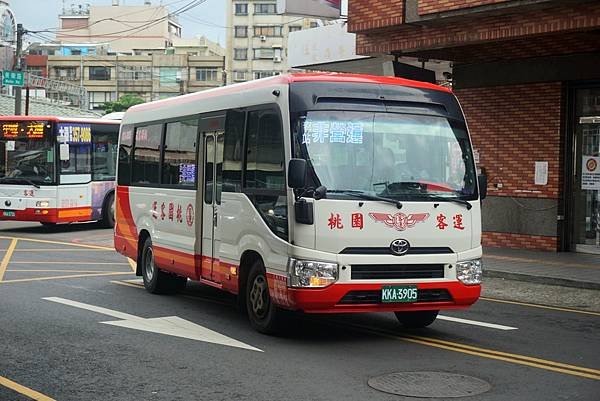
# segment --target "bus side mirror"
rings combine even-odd
[[[487,194],[487,187],[488,183],[487,179],[487,175],[483,174],[479,175],[478,176],[478,182],[480,199],[482,200],[486,198]]]
[[[289,161],[288,172],[288,184],[290,188],[296,189],[300,188],[304,188],[306,184],[307,166],[306,160],[302,159],[292,159]]]

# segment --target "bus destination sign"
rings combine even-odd
[[[28,139],[43,139],[47,131],[46,129],[51,127],[42,121],[6,121],[4,122],[0,122],[0,137],[7,139],[27,138]]]

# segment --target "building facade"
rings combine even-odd
[[[150,101],[208,89],[223,85],[224,56],[216,56],[177,54],[156,54],[140,56],[128,55],[65,56],[59,55],[47,56],[48,79],[84,86],[88,92],[90,109],[95,110],[100,109],[105,102],[114,101],[125,95],[132,95]],[[48,97],[58,100],[66,100],[61,98],[64,94],[49,90]]]
[[[151,1],[146,0],[144,5],[138,6],[128,6],[120,4],[120,0],[113,0],[112,5],[104,6],[90,6],[86,4],[76,4],[64,8],[62,13],[59,17],[59,29],[56,36],[57,41],[64,44],[85,43],[104,44],[116,52],[133,52],[133,54],[141,54],[149,50],[157,50],[171,47],[176,39],[181,38],[181,26],[177,21],[176,17],[171,15],[168,8],[162,5],[152,5]]]
[[[386,54],[452,61],[453,65],[453,85],[467,118],[480,168],[488,177],[488,197],[483,203],[483,245],[561,251],[600,252],[600,115],[600,3],[596,1],[569,2],[548,0],[471,0],[449,1],[419,0],[352,0],[349,4],[349,31],[357,33],[357,53],[364,55]]]
[[[227,84],[232,83],[267,77],[289,72],[290,68],[288,63],[287,50],[288,34],[292,32],[317,26],[317,21],[306,18],[277,15],[277,0],[226,0],[227,25],[226,60]]]

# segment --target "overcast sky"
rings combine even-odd
[[[178,21],[183,27],[183,37],[190,38],[200,35],[204,35],[214,41],[218,41],[224,46],[226,33],[225,0],[207,0],[202,4],[180,16]],[[27,30],[40,30],[58,27],[58,16],[62,11],[63,0],[8,0],[10,7],[15,14],[17,23],[22,23]],[[113,0],[64,0],[68,8],[73,3],[77,4],[86,3],[93,5],[111,5]],[[192,0],[152,0],[152,4],[174,4],[169,8],[172,10],[184,6]],[[145,0],[120,0],[122,5],[142,5]],[[32,41],[41,41],[36,38],[27,38]]]

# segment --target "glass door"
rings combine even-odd
[[[573,194],[574,198],[573,206],[574,228],[573,239],[575,243],[575,251],[600,254],[600,129],[600,87],[592,89],[581,89],[577,91],[576,100],[575,157],[574,161],[575,175],[575,182]]]

